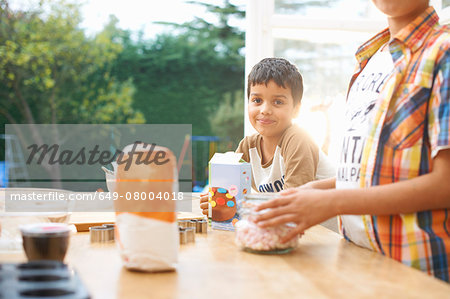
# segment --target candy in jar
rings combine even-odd
[[[253,210],[256,206],[269,199],[274,198],[275,194],[252,194],[246,196],[239,209],[241,216],[241,220],[237,222],[235,227],[236,229],[235,240],[236,244],[244,250],[257,253],[276,254],[287,253],[293,250],[298,245],[298,236],[297,236],[285,243],[281,243],[281,239],[288,234],[291,230],[295,228],[295,225],[291,223],[284,224],[272,227],[262,228],[258,226],[254,221],[254,216],[258,214]],[[264,210],[258,213],[268,212]]]

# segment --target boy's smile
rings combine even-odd
[[[269,125],[275,122],[276,121],[270,120],[272,119],[260,118],[262,119],[257,119],[257,123],[258,122],[262,125]]]
[[[294,101],[290,87],[286,88],[279,86],[271,79],[266,86],[264,83],[250,86],[250,95],[248,107],[248,113],[251,124],[263,137],[269,138],[280,137],[283,133],[291,124],[292,118],[296,117],[300,105],[298,104],[294,106]]]

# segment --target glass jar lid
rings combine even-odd
[[[254,212],[254,208],[262,203],[275,198],[280,194],[278,193],[251,193],[253,194],[249,194],[245,195],[243,200],[240,205],[239,211],[240,215],[256,215],[267,212],[269,210],[267,209],[263,210],[259,212]]]
[[[278,195],[279,197],[279,193],[252,193],[250,194],[244,195],[244,199],[247,200],[269,200],[277,197]]]

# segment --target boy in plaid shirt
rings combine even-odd
[[[427,0],[373,0],[374,4],[387,16],[389,27],[361,46],[356,54],[359,65],[349,87],[345,119],[345,130],[336,178],[308,183],[301,187],[286,190],[280,193],[280,197],[261,205],[258,210],[272,208],[272,210],[259,216],[258,223],[262,227],[294,222],[298,225],[286,240],[331,217],[339,215],[341,231],[346,239],[364,247],[372,249],[410,266],[424,271],[449,283],[450,269],[450,109],[450,28],[438,25],[438,16]]]

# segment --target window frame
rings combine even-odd
[[[308,29],[331,30],[342,30],[354,32],[365,32],[375,34],[387,26],[386,20],[369,20],[355,19],[349,20],[337,19],[329,19],[325,20],[321,19],[291,15],[275,14],[275,0],[248,0],[246,10],[245,73],[246,79],[251,69],[257,62],[266,57],[273,57],[274,53],[274,39],[280,36],[273,35],[275,30],[282,29],[290,29],[303,30]],[[442,10],[442,0],[431,0],[430,3],[436,10],[440,18],[440,24],[450,24],[450,6],[446,7]],[[245,111],[244,134],[246,136],[257,133],[251,125],[248,118],[248,102],[245,98]],[[245,80],[245,89],[247,90],[247,80]]]

